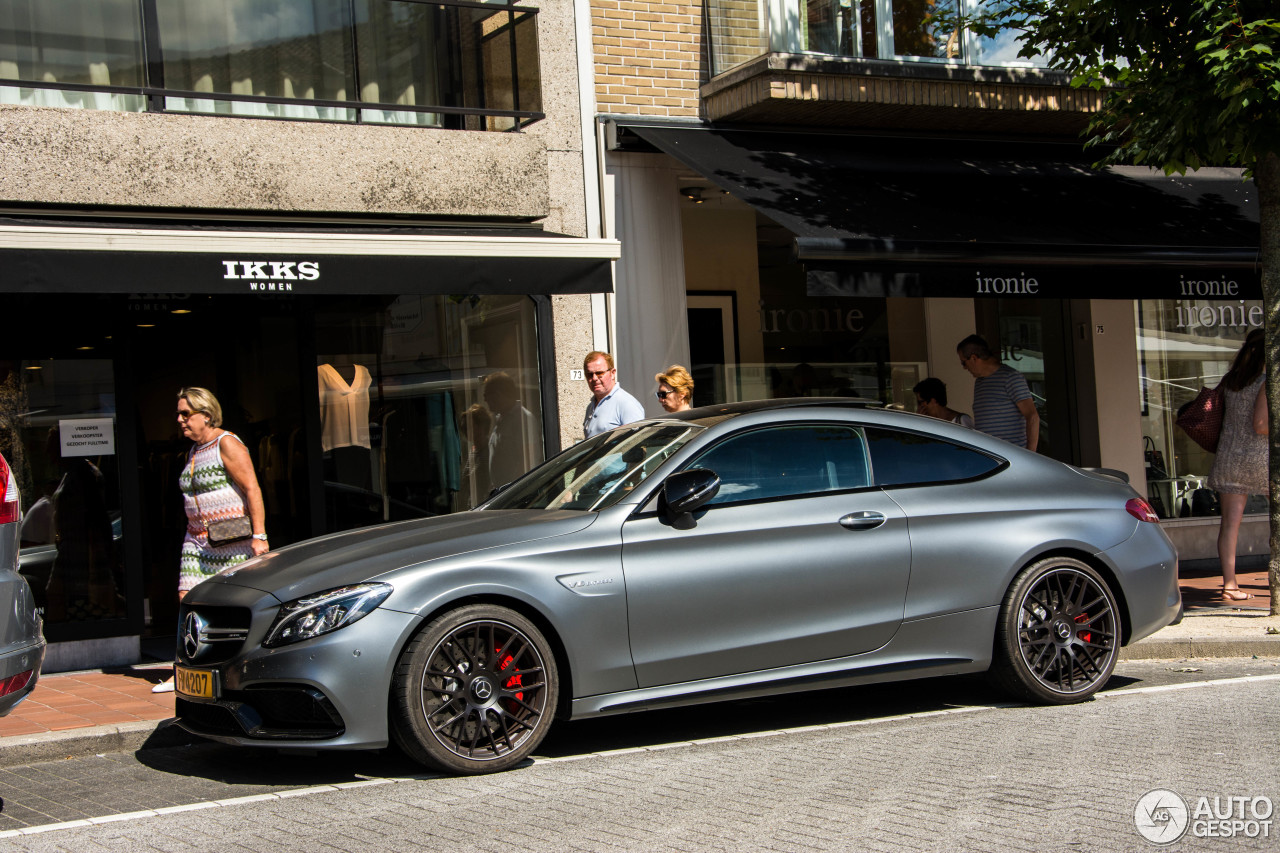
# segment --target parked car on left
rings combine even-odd
[[[0,580],[0,717],[7,714],[33,691],[37,682],[46,646],[42,631],[42,621],[27,581],[19,572],[21,502],[16,479],[6,459],[0,454]]]

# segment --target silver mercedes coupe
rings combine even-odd
[[[1068,466],[957,425],[838,398],[726,404],[628,425],[574,445],[497,493],[475,511],[328,535],[275,551],[223,572],[189,592],[182,605],[176,666],[178,722],[193,733],[224,743],[292,748],[380,749],[392,742],[421,763],[453,773],[474,774],[509,769],[534,753],[553,721],[859,684],[988,671],[998,685],[1022,700],[1061,704],[1087,700],[1109,680],[1120,648],[1171,623],[1180,611],[1176,553],[1150,506],[1117,474]]]

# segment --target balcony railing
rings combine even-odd
[[[1018,56],[1017,32],[1007,31],[994,38],[983,38],[967,26],[968,20],[998,10],[1000,0],[706,0],[712,76],[718,75],[766,53],[780,53],[1003,67],[1045,67],[1043,57],[1030,60]]]

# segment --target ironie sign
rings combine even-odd
[[[981,263],[944,265],[913,265],[908,262],[898,266],[826,263],[819,269],[806,265],[807,290],[808,296],[885,297],[1017,298],[1048,299],[1146,299],[1261,300],[1261,268],[1193,266],[1059,265],[1001,265]]]

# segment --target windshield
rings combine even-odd
[[[593,511],[612,506],[648,477],[662,462],[705,428],[690,423],[666,424],[615,429],[583,441],[545,463],[484,504],[482,509],[572,509]]]

